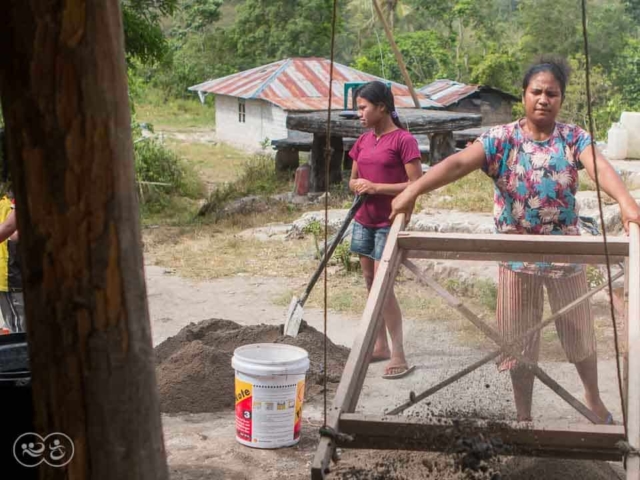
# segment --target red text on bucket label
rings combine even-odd
[[[236,430],[238,438],[250,442],[252,438],[252,395],[253,385],[236,378],[235,383],[235,399],[236,421]]]

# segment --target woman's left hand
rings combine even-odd
[[[640,224],[640,208],[634,199],[625,204],[621,204],[620,206],[622,221],[625,231],[629,233],[629,222]]]
[[[377,187],[374,183],[364,179],[357,179],[354,183],[355,190],[358,195],[367,194],[371,195],[377,193]]]

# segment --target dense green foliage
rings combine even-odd
[[[378,0],[393,30],[414,83],[419,86],[443,77],[465,82],[484,83],[519,95],[523,70],[541,54],[555,54],[567,58],[575,69],[564,112],[565,119],[584,125],[586,106],[583,44],[580,3],[574,0]],[[161,0],[126,0],[130,11],[125,10],[125,25],[137,27],[127,29],[128,46],[132,48],[130,55],[147,65],[136,73],[146,82],[162,89],[167,96],[190,96],[187,87],[206,80],[293,56],[329,56],[332,0]],[[640,109],[640,0],[588,0],[589,37],[594,95],[593,104],[599,137],[623,110]],[[339,1],[339,19],[336,31],[336,60],[385,78],[402,81],[401,74],[370,0]],[[141,15],[138,5],[153,4],[150,14]],[[136,46],[146,38],[151,46],[146,49]],[[162,42],[158,37],[156,28],[162,28]]]

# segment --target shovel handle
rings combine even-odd
[[[322,259],[318,267],[312,276],[307,286],[305,291],[301,297],[299,303],[303,307],[307,299],[318,280],[324,268],[333,254],[335,250],[341,241],[343,235],[358,211],[366,199],[368,195],[356,195],[352,205],[348,212],[344,221],[335,237],[335,239],[324,254]]]

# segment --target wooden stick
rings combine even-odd
[[[453,252],[429,250],[407,250],[406,258],[414,258],[438,260],[461,261],[488,261],[492,262],[509,261],[534,262],[562,263],[573,264],[607,264],[607,259],[604,254],[596,255],[547,254],[525,253],[499,253],[497,252],[489,253],[474,251]],[[610,256],[608,261],[618,263],[623,262],[626,257],[622,256]]]
[[[403,254],[398,247],[397,236],[404,225],[404,215],[398,215],[395,220],[390,231],[377,272],[374,279],[358,329],[358,333],[352,347],[346,364],[330,411],[328,415],[327,426],[334,430],[338,431],[340,415],[345,412],[351,412],[355,410],[376,338],[376,334],[382,320],[382,309],[388,293],[392,290],[395,277],[400,266],[401,260]],[[327,437],[321,437],[312,465],[312,480],[323,480],[328,472],[331,458],[335,448],[335,443]]]
[[[386,35],[399,67],[404,80],[408,88],[416,108],[420,109],[421,107],[420,102],[416,93],[412,82],[409,75],[402,55],[395,41],[391,30],[377,1],[378,0],[372,0],[373,5],[382,24]]]
[[[616,442],[624,439],[624,430],[622,426],[606,425],[587,425],[571,426],[564,424],[544,424],[529,422],[498,422],[455,419],[438,419],[437,423],[426,423],[423,419],[410,417],[390,417],[355,414],[342,414],[340,421],[340,430],[353,438],[350,442],[346,437],[339,440],[338,446],[349,448],[418,450],[451,452],[456,450],[457,443],[461,437],[470,438],[482,434],[486,442],[490,442],[492,438],[501,439],[505,448],[501,453],[507,455],[520,455],[609,460],[620,460],[620,453],[616,446]]]
[[[420,271],[414,263],[410,269],[421,282],[429,286],[451,306],[455,308],[465,317],[495,343],[525,366],[536,375],[541,382],[556,393],[570,405],[594,424],[602,422],[600,418],[572,395],[548,375],[536,364],[511,348],[507,348],[500,334],[487,325],[464,305],[461,301],[452,295],[429,276]]]
[[[476,362],[423,392],[407,402],[388,412],[388,415],[396,415],[434,394],[440,390],[469,374],[492,360],[498,356],[506,349],[512,349],[520,344],[530,336],[561,317],[567,312],[586,301],[598,292],[607,287],[608,283],[604,282],[556,312],[545,320],[521,335],[515,339],[511,340],[502,347],[488,354]],[[420,272],[417,266],[408,260],[404,260],[404,265],[415,274],[416,271]],[[623,270],[612,277],[613,282],[625,274]]]
[[[630,236],[629,255],[629,308],[627,317],[628,325],[628,378],[627,425],[628,442],[634,449],[640,449],[640,225],[630,222],[629,229]],[[633,455],[627,459],[627,480],[636,480],[640,479],[640,457]]]
[[[500,255],[514,253],[526,254],[555,255],[599,256],[604,255],[602,237],[586,236],[531,235],[485,234],[439,234],[420,232],[404,232],[399,235],[398,240],[400,248],[408,250],[417,250],[439,252],[480,253],[487,253]],[[621,237],[613,237],[608,240],[609,254],[614,257],[627,257],[629,249],[629,242],[627,238]]]

